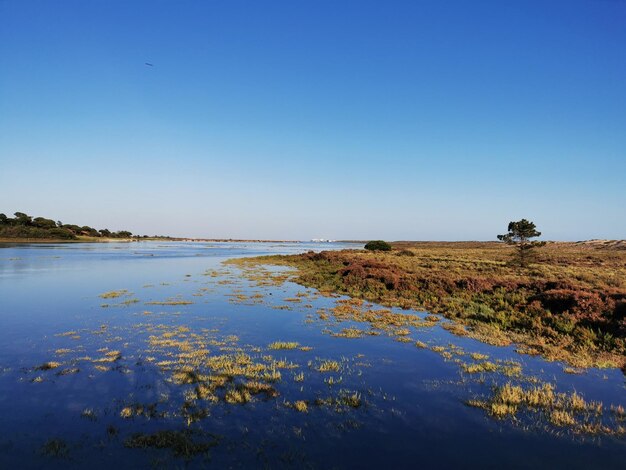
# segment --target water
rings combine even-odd
[[[363,324],[320,319],[318,310],[332,308],[341,298],[323,296],[292,283],[262,285],[235,266],[221,264],[229,258],[351,247],[338,244],[192,243],[146,242],[99,244],[0,245],[0,468],[72,468],[222,466],[237,468],[371,468],[381,466],[392,468],[622,468],[626,452],[625,439],[607,436],[583,437],[549,426],[532,414],[517,420],[494,420],[483,410],[465,405],[468,399],[488,393],[492,385],[512,380],[499,374],[463,375],[458,362],[430,349],[416,348],[414,339],[454,352],[454,344],[467,353],[484,353],[494,359],[519,361],[525,374],[556,384],[559,391],[579,391],[589,400],[601,400],[605,405],[625,403],[623,374],[615,370],[591,370],[579,375],[564,374],[563,365],[517,354],[514,347],[499,348],[452,335],[438,326],[410,330],[411,342],[401,342],[386,334],[350,339],[331,335],[349,326],[367,329]],[[201,347],[206,346],[209,356],[243,353],[262,368],[281,360],[295,368],[277,368],[282,378],[270,384],[278,395],[255,394],[248,404],[224,402],[224,392],[242,381],[240,377],[217,391],[218,402],[189,396],[197,384],[177,384],[172,374],[180,364],[166,365]],[[168,448],[129,448],[135,434],[148,435],[168,430],[186,433],[196,443],[215,443],[209,451],[185,457]],[[296,342],[312,350],[271,350],[267,346],[274,341]],[[154,342],[168,338],[192,343],[191,351]],[[316,370],[326,360],[338,362],[340,371],[322,372]],[[129,293],[105,300],[98,295],[123,288]],[[297,401],[307,402],[308,412],[298,412],[292,405]],[[182,300],[189,303],[174,305],[149,304]],[[41,366],[52,361],[60,365],[45,371]],[[426,312],[402,312],[423,317]],[[358,397],[351,407],[348,397]]]

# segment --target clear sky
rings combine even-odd
[[[0,0],[0,213],[20,211],[73,223],[151,234],[237,238],[440,239],[494,239],[512,219],[531,218],[548,239],[626,238],[626,2],[617,0],[371,1],[312,0],[308,1]]]

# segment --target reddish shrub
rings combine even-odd
[[[598,322],[604,322],[608,319],[604,314],[612,314],[611,302],[607,302],[601,298],[599,294],[589,291],[569,289],[552,289],[541,293],[535,297],[540,301],[545,308],[550,310],[554,314],[561,314],[567,312],[579,321]]]

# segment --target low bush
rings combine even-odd
[[[367,250],[374,251],[391,251],[392,248],[390,244],[382,240],[373,240],[375,241],[370,241],[366,244],[364,248]]]

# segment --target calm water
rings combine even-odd
[[[422,349],[384,334],[351,339],[331,335],[352,324],[319,319],[318,310],[333,307],[339,298],[319,296],[315,291],[288,282],[281,285],[258,285],[258,280],[243,276],[238,267],[221,264],[229,258],[336,248],[342,245],[144,242],[127,244],[0,245],[0,468],[104,468],[117,467],[152,468],[223,466],[234,468],[374,468],[625,468],[626,441],[611,437],[585,438],[554,429],[537,420],[493,420],[483,410],[466,406],[463,402],[509,380],[497,373],[475,376],[461,373],[459,364],[428,348]],[[175,360],[171,347],[154,345],[154,338],[171,337],[205,344],[211,355],[245,353],[255,362],[283,361],[288,367],[280,368],[281,379],[273,384],[279,396],[257,395],[247,404],[194,400],[196,419],[190,420],[186,403],[193,385],[176,383],[164,363]],[[452,335],[437,326],[411,330],[409,337],[429,345],[489,354],[490,358],[520,362],[525,373],[556,384],[558,391],[579,391],[589,400],[601,400],[605,405],[626,404],[623,374],[614,370],[591,370],[579,375],[564,374],[562,365],[515,353],[514,347],[499,348]],[[209,452],[186,460],[169,449],[127,447],[128,439],[137,433],[149,434],[167,430],[189,432],[197,442],[216,442]],[[267,346],[274,341],[296,342],[313,349],[271,350]],[[340,363],[340,370],[320,373],[317,369],[326,359]],[[103,299],[98,295],[123,288],[129,292],[117,298]],[[336,405],[346,396],[358,396],[358,407]],[[124,409],[150,408],[151,412],[124,418]],[[291,404],[301,399],[309,404],[307,413],[296,411]],[[334,400],[332,406],[315,405],[315,400]],[[62,443],[59,452],[50,452],[49,443]],[[52,361],[59,364],[47,371],[39,366]],[[157,302],[192,302],[175,305],[153,305]],[[426,312],[403,312],[424,317]]]

